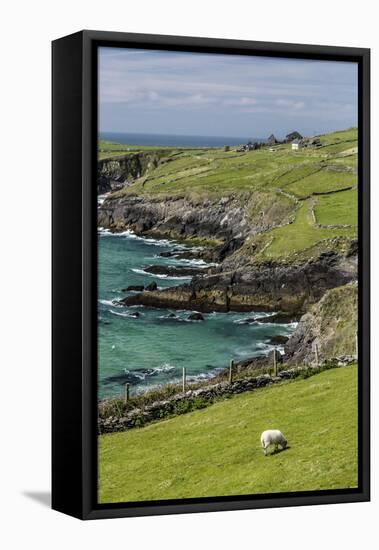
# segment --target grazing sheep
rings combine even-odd
[[[267,449],[271,444],[275,445],[275,451],[278,451],[278,445],[280,444],[283,450],[287,445],[287,441],[284,437],[280,430],[265,430],[261,435],[261,445],[263,449],[265,456],[267,455]]]

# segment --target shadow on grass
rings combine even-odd
[[[268,453],[266,456],[271,456],[281,454],[281,453],[291,449],[291,446],[286,446],[286,448],[282,449],[283,448],[278,448],[278,450],[274,450]]]

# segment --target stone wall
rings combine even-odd
[[[337,368],[356,362],[355,356],[346,356],[333,359],[326,364],[319,366],[312,365],[290,368],[280,371],[276,377],[268,374],[238,379],[231,383],[224,382],[177,394],[164,400],[157,401],[142,408],[136,408],[122,416],[109,416],[98,420],[98,434],[123,431],[142,426],[156,420],[185,413],[198,408],[203,408],[219,399],[279,383],[302,376],[309,376],[331,368]]]

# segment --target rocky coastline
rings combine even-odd
[[[97,187],[98,194],[101,195],[123,188],[136,179],[148,173],[151,169],[155,168],[162,162],[166,161],[167,150],[156,150],[152,151],[148,151],[124,154],[102,159],[98,161]]]
[[[275,312],[301,322],[284,349],[290,364],[305,360],[313,354],[313,346],[316,338],[322,348],[323,332],[314,333],[309,329],[306,315],[329,291],[354,283],[357,279],[358,252],[356,239],[351,239],[349,246],[342,253],[339,249],[324,250],[304,260],[290,261],[254,260],[254,246],[245,245],[266,230],[292,221],[285,214],[268,216],[267,211],[252,217],[249,212],[253,198],[249,197],[244,204],[240,197],[232,196],[203,200],[188,196],[166,198],[128,194],[120,196],[116,193],[109,196],[98,208],[98,225],[113,231],[133,230],[137,235],[173,239],[184,242],[203,240],[207,245],[188,249],[181,248],[168,252],[168,256],[180,259],[201,259],[213,264],[205,268],[148,266],[144,268],[148,273],[174,277],[192,277],[189,282],[163,289],[155,288],[136,289],[117,302],[120,306],[144,306],[166,309],[178,309],[204,313],[237,311]],[[298,345],[302,349],[301,353],[293,350]],[[325,356],[328,348],[324,346]]]
[[[221,271],[195,275],[190,283],[151,292],[143,292],[120,300],[120,304],[126,306],[139,305],[162,308],[197,310],[202,312],[255,311],[280,311],[300,315],[305,313],[310,305],[319,301],[327,290],[344,285],[356,279],[356,257],[341,257],[333,253],[328,253],[299,266],[284,266],[271,263],[257,266],[248,266],[231,271]]]

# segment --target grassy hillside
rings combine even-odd
[[[300,380],[243,394],[215,404],[208,408],[127,432],[99,436],[99,502],[133,501],[193,497],[198,497],[357,487],[357,367],[353,366],[327,371],[304,380]],[[260,448],[259,438],[262,431],[269,428],[280,428],[287,438],[289,447],[285,451],[265,457]]]
[[[307,324],[312,333],[312,338],[317,337],[321,343],[320,348],[320,354],[321,358],[334,357],[341,355],[348,354],[354,355],[356,352],[356,333],[358,325],[358,288],[356,284],[350,284],[332,289],[326,292],[322,299],[310,309]]]
[[[168,152],[172,151],[172,147],[160,146],[146,146],[122,144],[117,143],[106,140],[98,140],[98,160],[111,159],[117,159],[117,157],[123,157],[128,154],[131,154],[144,151],[165,150],[167,149]]]
[[[255,190],[271,189],[277,192],[280,189],[297,198],[304,198],[315,192],[328,192],[357,185],[357,129],[327,134],[320,137],[321,146],[306,148],[296,151],[291,151],[291,144],[276,145],[271,152],[269,146],[250,152],[237,152],[233,149],[227,152],[220,149],[171,150],[170,161],[159,166],[131,187],[122,192],[127,193],[140,193],[150,195],[172,196],[176,194],[196,193],[202,196],[214,196],[245,193]]]
[[[165,161],[133,184],[117,192],[112,196],[121,197],[133,194],[155,198],[187,197],[196,202],[230,196],[239,198],[248,211],[252,225],[276,227],[257,236],[245,245],[243,253],[250,247],[255,260],[278,259],[289,261],[296,259],[306,259],[318,252],[333,249],[346,249],[349,243],[357,234],[357,159],[358,143],[357,128],[319,136],[321,146],[304,148],[293,152],[290,144],[282,144],[271,148],[267,146],[252,152],[236,152],[235,148],[227,152],[222,149],[168,150]]]
[[[296,211],[293,222],[271,230],[260,238],[262,250],[261,255],[262,258],[277,258],[295,256],[301,253],[306,254],[308,251],[311,256],[318,243],[327,248],[329,239],[342,238],[340,243],[333,242],[333,248],[342,247],[352,238],[356,236],[356,226],[352,224],[347,227],[319,227],[312,217],[313,202],[309,199],[302,203],[300,207]],[[322,201],[316,203],[321,220],[316,217],[317,221],[326,220],[329,215],[334,215],[330,211],[330,207]],[[339,211],[336,204],[336,209],[335,218],[340,219],[344,216],[351,222],[358,214],[349,208],[343,212],[342,207]],[[268,244],[267,248],[262,249],[265,244]],[[350,197],[352,204],[354,199]]]

